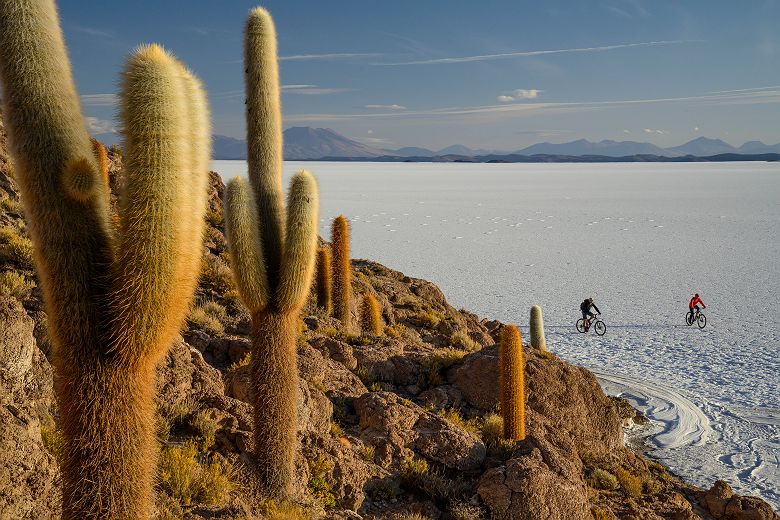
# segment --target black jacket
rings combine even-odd
[[[596,312],[596,313],[600,314],[600,311],[596,305],[591,303],[587,300],[585,300],[581,303],[580,308],[583,313],[589,313],[591,306]]]

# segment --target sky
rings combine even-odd
[[[514,0],[435,0],[413,1],[341,0],[337,2],[273,0],[262,4],[273,14],[278,32],[284,126],[326,127],[381,149],[418,145],[436,150],[455,143],[482,149],[513,151],[537,142],[565,142],[583,138],[646,141],[662,146],[674,146],[703,135],[739,145],[748,140],[780,143],[780,0],[698,0],[580,0],[533,2]],[[245,15],[257,3],[240,0],[138,0],[131,2],[60,1],[63,28],[90,131],[108,141],[118,139],[115,94],[125,58],[138,43],[160,42],[200,75],[208,88],[215,134],[244,139],[242,36]]]

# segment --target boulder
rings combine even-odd
[[[490,510],[491,518],[495,520],[592,520],[586,487],[581,480],[571,480],[562,476],[544,462],[541,452],[536,449],[528,456],[508,460],[505,465],[490,469],[482,475],[477,485],[476,490],[482,501]]]

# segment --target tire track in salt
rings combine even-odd
[[[608,395],[616,395],[626,399],[663,429],[648,438],[656,447],[671,449],[689,445],[705,445],[711,431],[710,420],[699,407],[678,392],[657,383],[614,374],[591,368]]]

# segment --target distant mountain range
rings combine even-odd
[[[435,159],[444,161],[476,159],[500,161],[503,156],[514,162],[528,156],[544,156],[548,161],[560,156],[565,162],[580,157],[628,158],[637,156],[643,160],[650,160],[654,157],[660,158],[707,157],[722,155],[755,155],[780,154],[780,144],[768,145],[758,141],[750,141],[737,148],[721,140],[701,137],[675,147],[663,148],[647,142],[603,140],[595,143],[584,139],[558,144],[546,142],[532,145],[513,152],[469,148],[463,145],[457,144],[436,151],[419,147],[407,147],[396,149],[380,149],[348,138],[330,129],[306,127],[291,127],[284,131],[284,157],[288,160],[344,159],[413,160]],[[215,134],[213,141],[214,159],[246,159],[246,142],[242,140]]]

